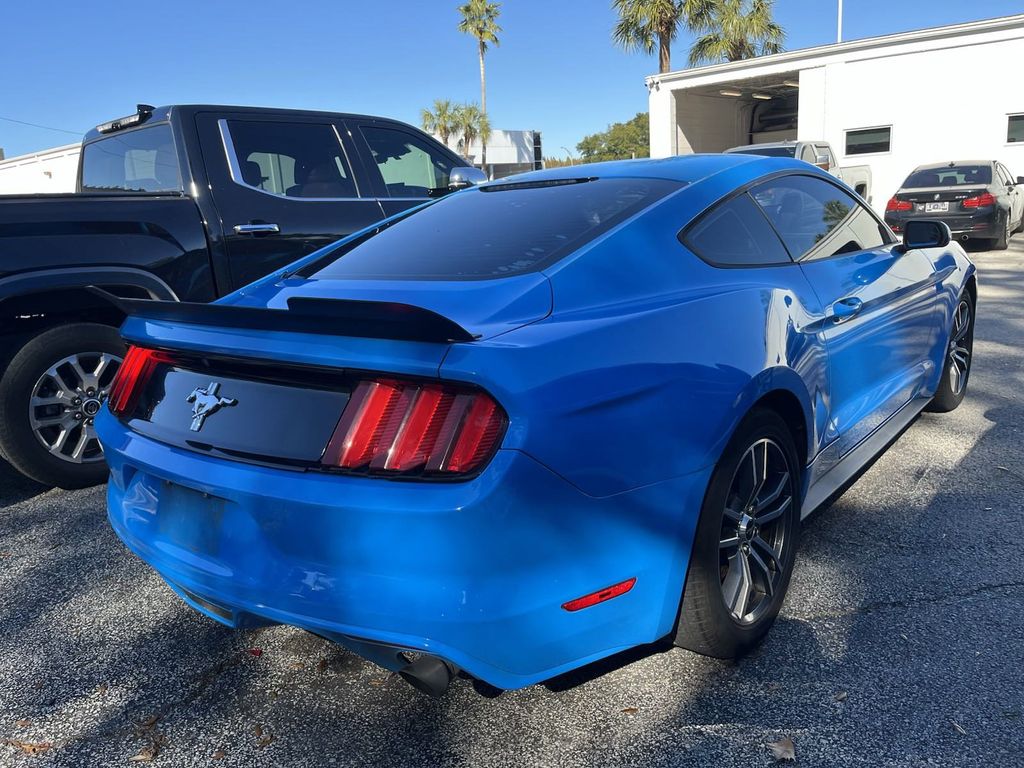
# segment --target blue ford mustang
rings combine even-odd
[[[765,636],[780,609],[793,567],[801,520],[869,463],[922,409],[951,411],[963,398],[971,365],[976,269],[940,222],[916,221],[900,242],[864,203],[833,177],[795,160],[726,155],[603,164],[532,173],[466,190],[376,225],[211,305],[125,301],[124,337],[131,344],[97,428],[110,465],[109,516],[117,534],[193,607],[230,626],[292,624],[336,641],[436,694],[460,671],[504,689],[529,685],[631,647],[669,637],[682,646],[722,658],[743,654]]]

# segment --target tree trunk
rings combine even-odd
[[[485,55],[484,44],[481,39],[478,44],[480,70],[481,92],[481,112],[485,117],[487,113],[486,102],[486,90],[485,67],[484,59]],[[487,175],[486,158],[486,136],[481,136],[482,151],[481,156],[481,167]]]
[[[671,61],[670,40],[668,35],[663,34],[659,36],[659,72],[663,74],[671,71]]]

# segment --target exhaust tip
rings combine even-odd
[[[454,675],[454,670],[449,664],[438,658],[430,656],[421,656],[398,671],[399,675],[414,688],[432,697],[439,697],[446,692]]]

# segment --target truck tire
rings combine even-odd
[[[93,418],[106,398],[110,385],[124,355],[124,345],[116,328],[93,323],[73,323],[53,327],[29,339],[13,356],[0,378],[0,449],[15,469],[42,484],[70,489],[88,487],[106,481],[107,471],[93,425]]]

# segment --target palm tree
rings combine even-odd
[[[613,30],[612,36],[615,43],[628,51],[639,50],[651,55],[657,47],[659,59],[659,72],[665,73],[671,70],[671,45],[677,35],[680,22],[686,18],[686,7],[694,0],[613,0],[613,9],[617,11],[619,19]]]
[[[470,35],[477,39],[481,90],[481,111],[485,116],[487,111],[486,92],[485,55],[489,44],[500,45],[498,35],[502,30],[497,21],[500,11],[500,3],[483,0],[469,0],[458,8],[462,18],[458,26],[459,31]],[[482,144],[482,152],[481,165],[486,168],[486,139]]]
[[[466,159],[470,159],[470,146],[479,137],[483,146],[490,136],[491,130],[489,120],[479,107],[474,104],[465,104],[458,106],[455,110],[455,117],[453,123],[453,129],[460,138],[459,143],[462,154]]]
[[[436,99],[433,104],[433,110],[426,108],[421,111],[421,122],[423,130],[440,138],[441,142],[447,146],[451,135],[455,129],[457,106],[447,99]]]
[[[687,24],[693,32],[703,34],[693,44],[690,51],[689,62],[691,66],[708,63],[746,59],[781,52],[785,35],[784,31],[772,18],[773,0],[686,0]]]

